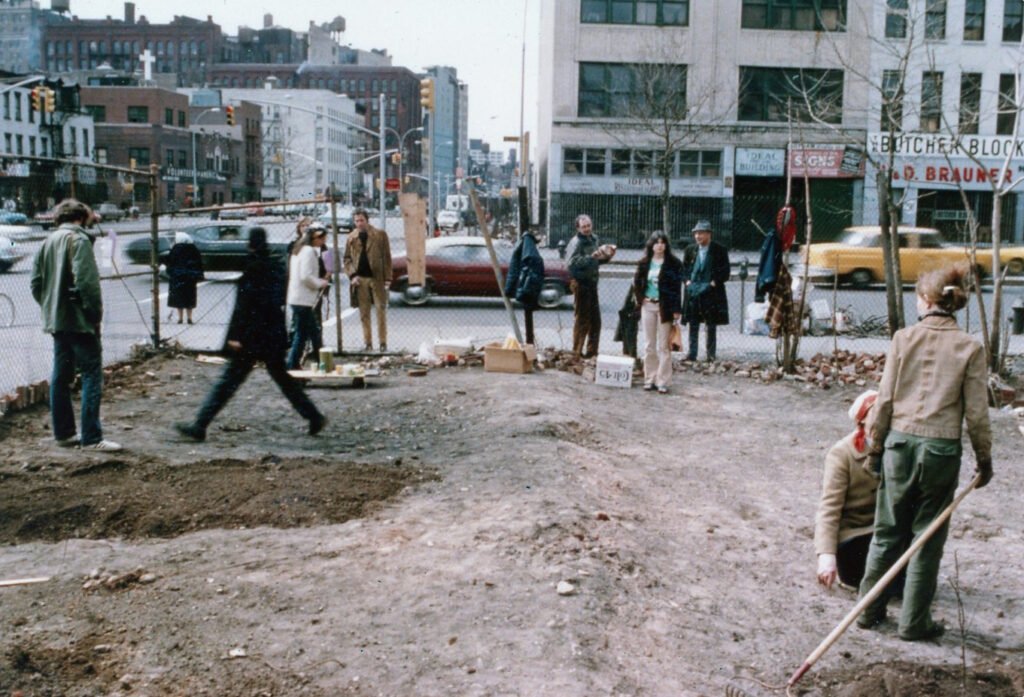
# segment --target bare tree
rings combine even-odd
[[[726,120],[729,108],[714,102],[719,93],[711,84],[695,84],[690,66],[678,62],[678,57],[685,54],[683,48],[668,42],[646,51],[649,61],[624,66],[619,76],[610,76],[604,100],[615,119],[605,125],[606,132],[626,147],[634,148],[634,170],[649,174],[659,180],[663,231],[667,234],[671,232],[670,214],[671,182],[674,176],[677,157],[697,145]]]

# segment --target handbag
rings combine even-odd
[[[670,333],[669,341],[671,350],[674,351],[682,351],[683,347],[683,343],[681,327],[680,323],[673,323]]]

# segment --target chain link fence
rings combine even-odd
[[[262,226],[284,266],[284,248],[295,236],[298,222],[304,214],[330,224],[330,203],[307,201],[185,210],[157,217],[161,254],[169,250],[176,232],[187,232],[205,252],[205,278],[200,282],[191,324],[167,305],[168,283],[163,273],[155,281],[148,262],[153,220],[146,217],[101,225],[103,233],[95,244],[104,300],[103,342],[105,363],[127,359],[134,344],[174,343],[191,350],[213,352],[222,348],[251,227]],[[435,254],[428,262],[428,277],[444,272],[453,278],[446,292],[432,286],[426,299],[392,291],[387,310],[387,344],[391,352],[416,353],[455,339],[470,339],[475,346],[504,339],[511,331],[508,314],[494,287],[493,273],[476,228],[461,228],[430,242]],[[32,258],[48,232],[34,226],[22,227],[6,258],[13,261],[0,277],[0,396],[49,377],[52,360],[52,340],[42,332],[38,307],[31,296],[29,285]],[[641,228],[623,223],[639,210],[652,229],[660,222],[660,209],[648,200],[613,210],[587,207],[586,196],[572,204],[562,200],[548,230],[548,246],[542,250],[550,276],[563,265],[557,243],[568,238],[576,214],[586,211],[604,226],[603,241],[616,240],[623,246],[614,263],[603,266],[601,293],[603,322],[601,352],[620,354],[621,346],[614,338],[620,308],[630,288],[640,251],[625,244],[639,245]],[[828,285],[808,287],[805,326],[809,334],[801,341],[801,356],[832,352],[836,347],[871,353],[886,351],[885,296],[880,287],[858,290]],[[718,359],[775,361],[776,345],[756,316],[746,314],[754,299],[760,232],[748,219],[758,219],[767,231],[780,201],[752,200],[732,203],[734,220],[741,209],[748,218],[743,235],[757,234],[758,245],[730,246],[734,277],[728,286],[730,323],[718,330]],[[364,338],[358,308],[352,304],[348,279],[341,273],[339,285],[327,292],[321,311],[324,346],[342,354],[341,360],[363,359]],[[551,308],[533,313],[538,346],[571,350],[573,321],[571,294]],[[370,211],[371,224],[386,230],[396,263],[405,255],[405,228],[397,211],[381,220],[377,211]],[[672,209],[682,231],[700,216],[723,221],[725,201],[708,199],[695,209],[681,204]],[[337,202],[333,213],[344,226],[328,238],[326,265],[330,271],[344,251],[352,210]],[[829,239],[829,231],[848,225],[847,214],[837,206],[831,218],[826,204],[816,214],[816,239]],[[915,315],[913,292],[908,288],[904,295],[907,318]],[[508,260],[511,242],[498,239],[499,256]],[[374,346],[380,344],[375,315],[371,322]],[[735,240],[741,227],[737,219],[730,232]],[[487,283],[491,285],[468,294],[470,286]],[[609,234],[612,225],[625,225],[617,234]],[[679,243],[687,243],[689,235],[676,234]]]

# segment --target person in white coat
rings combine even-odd
[[[292,315],[292,339],[286,362],[287,369],[293,370],[301,368],[301,360],[307,341],[312,342],[313,353],[318,353],[322,345],[322,338],[320,325],[316,320],[313,307],[317,305],[320,294],[328,285],[328,281],[321,277],[319,269],[319,257],[326,243],[327,232],[323,224],[313,223],[303,233],[301,238],[293,246],[289,259],[289,274],[287,299]]]

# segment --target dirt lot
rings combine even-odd
[[[310,391],[331,420],[323,435],[313,439],[263,373],[254,375],[199,445],[175,442],[170,424],[191,416],[219,369],[180,355],[117,371],[108,382],[103,412],[108,436],[129,446],[124,453],[100,456],[51,446],[45,409],[0,419],[0,579],[52,576],[46,583],[0,589],[0,695],[270,696],[547,695],[551,696],[772,695],[853,604],[850,593],[818,589],[811,538],[823,453],[849,429],[845,411],[859,390],[823,390],[787,380],[769,384],[725,374],[679,372],[670,396],[603,388],[570,373],[551,370],[527,376],[485,374],[480,368],[435,369],[420,379],[397,370],[369,387]],[[884,695],[1024,696],[1024,521],[1020,434],[1015,416],[993,410],[996,478],[989,488],[969,495],[953,520],[935,611],[951,628],[938,643],[901,643],[891,622],[874,632],[852,628],[801,682],[798,693],[852,697]],[[967,455],[961,481],[974,468]]]

